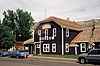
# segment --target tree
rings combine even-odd
[[[30,31],[31,25],[33,22],[34,21],[31,15],[31,13],[26,12],[28,11],[23,11],[22,9],[18,9],[14,12],[13,10],[4,11],[3,16],[4,14],[3,23],[4,27],[5,25],[11,28],[11,30],[13,34],[16,38],[16,41],[24,41],[30,38],[31,37],[30,34],[31,32]]]
[[[4,48],[9,48],[14,45],[15,41],[15,38],[12,33],[10,28],[6,26],[0,25],[0,46]]]

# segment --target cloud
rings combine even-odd
[[[37,22],[43,20],[45,17],[45,8],[46,10],[46,16],[48,17],[54,15],[52,16],[56,16],[59,17],[64,18],[66,19],[67,17],[71,18],[71,19],[76,21],[83,20],[91,19],[95,18],[99,18],[100,16],[99,17],[100,13],[100,7],[99,3],[100,5],[100,0],[0,0],[0,18],[2,18],[2,15],[3,11],[8,10],[6,9],[11,9],[16,10],[17,8],[21,8],[29,12],[31,12],[33,17]]]

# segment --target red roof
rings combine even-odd
[[[79,24],[78,24],[75,22],[74,22],[67,20],[59,18],[52,16],[48,18],[43,20],[44,21],[40,21],[40,23],[48,22],[53,21],[60,25],[62,27],[63,27],[76,30],[82,30],[83,27]]]

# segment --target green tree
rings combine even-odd
[[[0,25],[0,46],[4,48],[9,48],[14,45],[15,41],[15,38],[12,33],[10,28],[6,26]]]
[[[31,25],[33,22],[34,21],[31,15],[31,13],[26,12],[28,11],[23,11],[22,9],[18,9],[14,12],[13,10],[4,11],[3,16],[4,14],[3,23],[4,27],[5,25],[11,28],[11,30],[13,34],[16,38],[16,41],[24,41],[30,38],[31,37],[30,34],[31,32],[30,31]]]

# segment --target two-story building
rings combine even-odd
[[[78,45],[74,43],[71,43],[71,41],[84,29],[82,29],[83,27],[75,22],[73,22],[68,19],[66,20],[52,16],[48,18],[42,21],[41,21],[36,25],[35,26],[33,30],[34,33],[33,38],[34,36],[33,42],[34,46],[34,50],[35,54],[41,54],[39,55],[44,54],[62,54],[60,55],[69,54],[77,54],[77,49]]]

